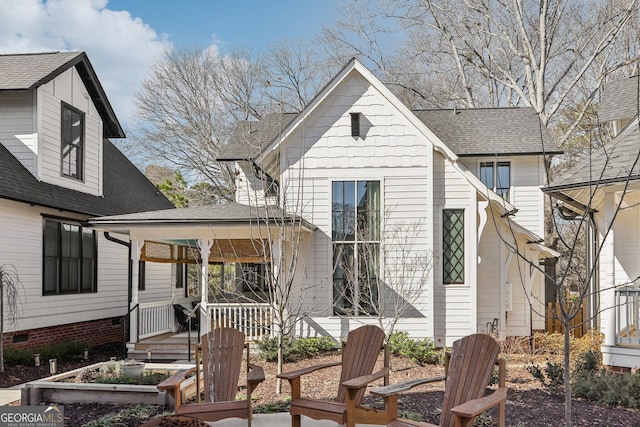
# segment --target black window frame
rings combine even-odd
[[[95,230],[83,226],[79,221],[57,218],[43,217],[43,234],[42,252],[43,256],[42,281],[42,296],[98,293],[98,251],[97,234]],[[49,283],[51,272],[55,277],[55,284]],[[72,287],[72,281],[77,282]],[[87,278],[91,279],[86,283]]]
[[[465,223],[465,209],[443,209],[442,214],[442,280],[444,285],[461,284],[465,283]],[[455,242],[455,246],[453,249],[451,244],[457,236],[461,236],[461,242]],[[451,217],[455,214],[459,223],[452,224]],[[456,248],[455,259],[453,253]],[[453,232],[457,233],[452,237]],[[455,266],[454,262],[459,262]]]
[[[69,104],[61,101],[60,138],[60,152],[61,156],[60,161],[61,175],[65,177],[82,181],[84,180],[85,170],[84,166],[85,164],[85,113]],[[70,114],[77,115],[77,120],[79,120],[80,133],[79,138],[79,143],[73,144],[74,137],[73,132],[73,120],[66,124],[66,111]],[[72,153],[75,154],[75,168],[72,168],[71,161]],[[76,146],[69,148],[72,145]]]
[[[511,179],[511,161],[504,160],[496,161],[480,161],[479,166],[479,178],[486,186],[497,194],[506,201],[510,203]],[[507,183],[502,183],[500,177],[501,177],[500,170],[506,167],[508,172]],[[484,172],[485,169],[491,169],[491,173],[489,177],[486,172]]]

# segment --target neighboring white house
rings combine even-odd
[[[21,299],[23,310],[17,326],[5,335],[5,344],[30,348],[67,339],[85,340],[92,344],[122,341],[124,328],[123,318],[129,310],[129,241],[126,235],[107,236],[88,227],[87,220],[92,217],[158,209],[167,209],[173,206],[107,138],[124,138],[124,134],[85,52],[54,52],[50,53],[0,55],[0,264],[11,264],[16,268],[24,289]],[[157,266],[159,271],[170,272],[170,268]],[[155,277],[153,268],[147,277]],[[153,279],[146,286],[153,289]],[[5,332],[10,330],[5,322]]]
[[[438,346],[451,345],[454,340],[474,332],[486,332],[489,325],[504,335],[527,336],[534,330],[543,330],[545,297],[541,261],[558,255],[542,245],[544,156],[559,152],[532,108],[410,111],[365,67],[355,59],[349,62],[299,114],[271,114],[261,121],[240,123],[219,160],[237,162],[237,204],[95,218],[90,222],[97,228],[128,233],[135,247],[141,248],[145,241],[168,242],[189,241],[200,251],[204,268],[218,242],[268,238],[257,229],[259,215],[250,212],[276,199],[286,200],[288,211],[305,219],[303,234],[309,248],[304,257],[304,269],[295,278],[300,294],[297,303],[311,314],[297,326],[298,335],[329,335],[339,338],[361,323],[377,322],[354,301],[373,292],[392,292],[398,289],[383,289],[386,283],[397,283],[402,274],[373,263],[364,263],[366,249],[370,260],[379,258],[385,235],[394,226],[404,227],[404,237],[414,234],[413,251],[432,254],[431,269],[424,283],[404,283],[419,288],[411,297],[412,307],[396,326],[417,338],[432,337]],[[207,317],[218,303],[207,299],[203,291],[202,301]],[[345,274],[345,266],[367,274]],[[399,255],[386,250],[387,261]],[[266,181],[268,195],[261,194]],[[341,268],[334,268],[334,260],[339,260]],[[213,257],[224,262],[224,254]],[[133,252],[134,261],[143,255]]]
[[[602,348],[603,360],[606,365],[623,368],[640,368],[640,282],[640,268],[638,244],[640,237],[640,142],[640,126],[638,120],[638,76],[609,82],[605,87],[598,118],[601,123],[611,123],[616,135],[613,141],[602,149],[598,150],[549,184],[545,191],[560,202],[564,209],[572,211],[581,216],[592,216],[588,245],[596,255],[592,259],[592,263],[597,263],[597,274],[591,288],[589,305],[596,324],[606,338]]]

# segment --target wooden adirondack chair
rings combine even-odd
[[[214,421],[234,417],[248,419],[248,425],[251,426],[252,410],[251,394],[257,385],[265,379],[264,372],[262,368],[249,362],[249,349],[245,342],[245,334],[232,328],[217,328],[202,336],[201,351],[196,351],[196,367],[190,370],[178,372],[158,385],[158,389],[167,391],[173,398],[175,402],[175,413],[207,421]],[[183,398],[181,388],[181,382],[200,371],[196,377],[197,403],[182,405]],[[242,400],[236,400],[239,379],[243,356],[243,350],[246,350],[246,363],[247,383],[246,398]],[[204,402],[200,403],[201,383],[204,383]]]
[[[372,373],[384,342],[385,334],[383,330],[375,326],[363,326],[348,333],[347,340],[343,345],[342,356],[342,362],[320,365],[280,374],[277,377],[288,380],[291,386],[291,399],[290,412],[293,427],[301,427],[301,415],[316,419],[326,419],[351,427],[356,423],[385,424],[387,420],[385,412],[361,406],[366,387],[370,383],[384,377],[388,378],[389,369],[386,356],[384,368],[376,373]],[[343,365],[336,400],[330,401],[302,397],[301,390],[301,377],[317,370],[339,365]]]
[[[431,424],[401,419],[397,419],[398,403],[397,394],[416,386],[430,382],[446,379],[445,392],[440,423],[440,427],[461,427],[472,426],[474,418],[489,409],[499,405],[499,426],[504,427],[505,419],[505,405],[507,390],[505,386],[505,370],[504,359],[497,362],[500,368],[498,389],[488,396],[483,397],[496,361],[499,350],[499,345],[494,339],[487,335],[481,334],[474,334],[461,339],[454,343],[445,377],[428,378],[409,381],[372,390],[371,393],[383,397],[390,420],[388,426],[397,427],[436,427]]]

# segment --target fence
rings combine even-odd
[[[564,325],[560,320],[562,316],[561,310],[557,303],[548,303],[546,309],[546,324],[545,331],[548,333],[564,333]],[[587,308],[585,303],[583,303],[580,308],[580,309],[573,318],[569,322],[571,333],[575,338],[579,338],[586,334],[587,330],[586,317],[587,319]],[[574,304],[569,305],[569,310],[574,310]]]

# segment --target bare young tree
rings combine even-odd
[[[5,318],[14,328],[22,313],[22,301],[21,294],[23,287],[17,271],[13,265],[9,264],[0,265],[0,372],[4,372],[4,346]]]

